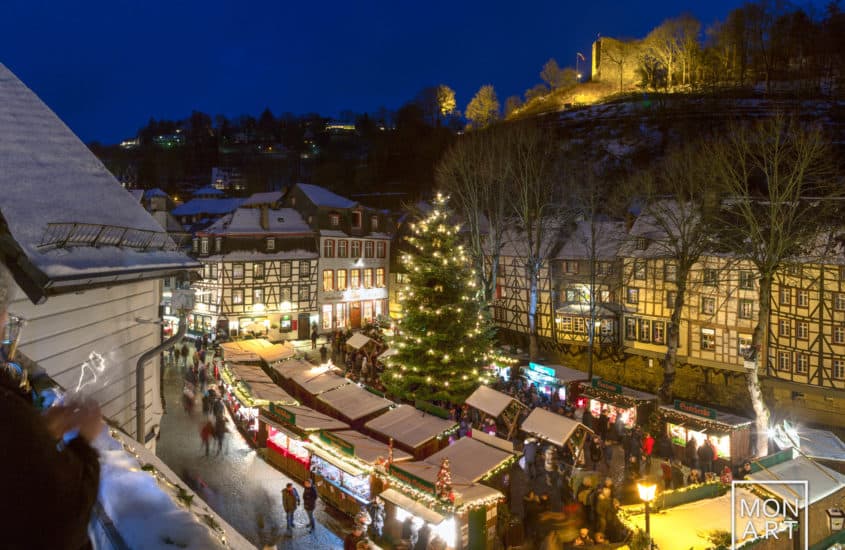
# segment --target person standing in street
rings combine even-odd
[[[296,509],[299,505],[300,499],[298,494],[292,483],[288,482],[284,490],[282,491],[283,501],[283,506],[286,516],[286,527],[288,532],[292,531],[294,524],[294,514]]]
[[[318,332],[316,324],[312,326],[311,338],[312,346],[311,350],[316,350],[317,346]]]
[[[311,480],[306,480],[304,483],[303,498],[303,506],[306,512],[309,522],[309,532],[313,532],[315,529],[314,511],[316,507],[317,498],[318,496],[317,491]]]

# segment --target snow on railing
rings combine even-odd
[[[114,550],[137,549],[177,548],[203,550],[210,549],[250,549],[255,548],[223,520],[152,453],[118,430],[110,429],[94,442],[94,447],[99,451],[101,468],[98,502],[94,512],[92,532],[101,544]]]
[[[38,248],[50,247],[61,248],[71,246],[88,246],[92,247],[111,246],[144,250],[176,250],[177,246],[166,232],[137,229],[126,227],[100,224],[61,222],[63,223],[48,223]]]

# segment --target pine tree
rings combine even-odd
[[[459,226],[454,225],[454,215],[447,205],[447,198],[439,194],[433,202],[432,211],[420,221],[412,225],[412,235],[406,238],[411,250],[403,255],[402,262],[408,274],[408,283],[400,294],[403,316],[398,323],[398,334],[394,337],[393,346],[399,352],[390,359],[390,367],[382,379],[391,394],[410,400],[439,401],[460,405],[479,384],[488,381],[483,367],[493,356],[492,341],[493,333],[489,318],[480,300],[474,274],[459,235]]]

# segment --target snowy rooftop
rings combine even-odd
[[[224,197],[225,195],[222,191],[211,186],[207,186],[193,192],[191,196],[198,197]]]
[[[267,211],[267,218],[268,228],[264,229],[261,225],[262,210],[254,208],[238,208],[235,212],[222,218],[209,227],[207,231],[211,233],[238,234],[247,234],[266,233],[270,234],[287,233],[304,233],[311,234],[312,230],[295,209],[287,208]]]
[[[595,257],[600,260],[612,260],[616,258],[620,247],[626,238],[624,222],[601,221],[594,223],[592,229],[589,221],[582,221],[577,224],[574,232],[565,240],[561,250],[557,253],[556,258],[561,259],[589,259],[592,255],[593,231],[595,235]]]
[[[267,205],[272,205],[280,201],[283,195],[282,191],[277,191],[273,192],[257,193],[247,198],[243,203],[242,206],[246,207],[250,206]]]
[[[142,192],[145,198],[160,197],[169,197],[164,191],[159,188],[154,188]]]
[[[221,198],[217,199],[211,198],[197,198],[189,201],[173,209],[171,213],[176,216],[194,216],[203,214],[214,215],[221,215],[229,213],[239,208],[244,199],[232,198]]]
[[[454,421],[447,420],[428,414],[409,405],[403,404],[370,421],[365,425],[369,429],[392,438],[398,442],[415,448],[457,426]]]
[[[322,187],[310,184],[299,183],[297,186],[308,198],[311,202],[320,207],[335,208],[351,208],[357,206],[356,202],[336,194]]]
[[[29,261],[49,279],[64,276],[77,277],[100,273],[130,272],[137,273],[162,269],[178,269],[193,267],[195,263],[180,252],[160,250],[142,251],[107,245],[96,248],[89,246],[40,247],[48,230],[48,224],[61,224],[67,228],[80,224],[126,228],[133,232],[157,237],[160,248],[176,248],[159,225],[130,194],[126,192],[96,157],[52,111],[6,67],[0,64],[0,186],[4,190],[0,200],[0,211],[15,242]],[[48,286],[48,281],[39,281],[40,286]]]

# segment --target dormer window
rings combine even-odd
[[[644,237],[638,237],[636,241],[637,249],[640,250],[646,250],[648,247],[648,240]]]
[[[352,229],[362,229],[362,213],[359,211],[352,211]]]
[[[266,238],[266,250],[269,251],[274,251],[275,249],[275,238]]]
[[[379,221],[378,216],[372,216],[371,219],[371,230],[373,231],[377,231],[379,227]]]
[[[338,227],[340,224],[340,215],[335,213],[331,213],[333,214],[329,214],[329,222],[331,227]]]
[[[216,253],[220,253],[222,249],[222,237],[215,237],[215,251]]]
[[[202,237],[200,241],[200,253],[204,255],[207,255],[209,251],[209,245],[208,238],[206,237]]]

